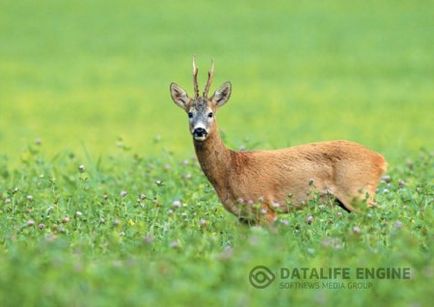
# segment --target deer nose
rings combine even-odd
[[[207,135],[207,131],[203,128],[199,127],[200,128],[195,128],[193,132],[193,135],[197,137],[207,136],[205,135]]]

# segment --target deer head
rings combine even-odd
[[[231,83],[227,81],[210,97],[207,96],[213,79],[214,69],[214,63],[212,63],[211,68],[208,73],[208,79],[204,90],[202,96],[200,96],[197,78],[198,73],[198,69],[193,56],[193,75],[194,97],[189,97],[186,91],[174,82],[170,83],[170,89],[171,97],[175,104],[184,109],[188,116],[189,122],[189,129],[195,141],[204,141],[216,130],[215,119],[215,114],[218,108],[225,104],[229,100],[231,93]]]

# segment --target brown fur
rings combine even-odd
[[[225,208],[242,220],[255,222],[264,220],[270,222],[276,220],[276,213],[287,212],[291,209],[300,207],[317,192],[322,196],[333,196],[349,211],[355,211],[355,203],[366,200],[369,205],[373,205],[376,189],[382,174],[386,171],[387,163],[381,155],[353,142],[345,141],[332,141],[301,145],[284,149],[267,151],[238,152],[227,149],[220,138],[213,113],[228,101],[231,94],[231,82],[225,82],[221,88],[214,92],[213,97],[208,97],[208,92],[213,76],[214,64],[208,74],[208,78],[203,97],[199,97],[197,78],[198,70],[193,57],[193,77],[195,96],[191,99],[184,90],[175,83],[170,84],[171,97],[176,104],[188,113],[190,130],[193,135],[196,154],[203,171],[213,186]],[[196,127],[198,135],[194,137]]]
[[[296,208],[304,204],[311,196],[312,189],[323,195],[330,194],[337,198],[349,211],[355,211],[353,205],[355,201],[362,201],[366,199],[371,206],[374,202],[375,191],[381,176],[385,172],[387,164],[385,160],[381,155],[353,142],[345,141],[334,141],[306,144],[278,150],[264,151],[238,152],[227,149],[224,145],[215,126],[206,140],[201,142],[194,141],[197,157],[202,169],[213,186],[225,208],[240,218],[258,220],[258,213],[252,204],[259,204],[259,215],[264,215],[266,220],[271,222],[275,220],[277,212],[287,212],[292,208]]]

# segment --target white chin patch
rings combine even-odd
[[[194,139],[197,141],[203,141],[207,138],[206,137],[205,135],[201,136],[200,137],[198,136],[194,136]]]

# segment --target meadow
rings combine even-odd
[[[352,2],[337,1],[168,1],[17,1],[0,0],[0,306],[22,306],[191,305],[195,306],[340,305],[429,306],[434,294],[431,284],[434,272],[433,254],[434,98],[434,3],[430,1],[376,1]],[[196,162],[186,116],[169,98],[169,83],[174,80],[192,93],[191,55],[197,55],[202,86],[212,57],[217,65],[213,89],[228,79],[234,85],[231,99],[216,115],[227,146],[236,149],[270,149],[329,139],[351,139],[384,154],[389,163],[389,170],[378,190],[378,207],[350,215],[332,203],[310,202],[305,209],[283,216],[271,227],[246,227],[224,210]],[[365,268],[409,267],[412,278],[353,280],[368,288],[355,289],[326,287],[286,289],[277,273],[280,268]],[[277,279],[264,289],[256,289],[249,281],[249,272],[260,264],[276,273]]]

